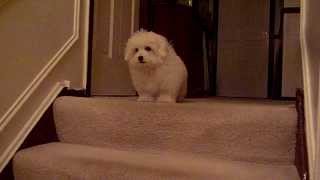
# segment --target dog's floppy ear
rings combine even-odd
[[[161,37],[159,44],[160,43],[159,51],[158,49],[159,53],[159,55],[164,58],[165,57],[168,55],[169,51],[169,44],[166,38],[165,37]]]
[[[125,48],[124,58],[126,62],[127,61],[132,58],[133,54],[132,48],[128,45],[130,44],[128,42]]]

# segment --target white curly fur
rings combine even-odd
[[[176,53],[174,49],[167,40],[166,38],[153,32],[149,32],[141,30],[132,35],[128,40],[125,51],[125,59],[128,63],[133,84],[139,95],[138,101],[153,101],[157,100],[159,102],[173,102],[182,101],[187,92],[187,70],[182,60]]]

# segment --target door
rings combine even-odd
[[[268,91],[268,50],[269,12],[269,0],[220,0],[219,13],[218,49],[217,70],[217,96],[242,97],[266,98]]]
[[[127,64],[124,60],[124,50],[126,42],[132,33],[138,29],[139,0],[94,0],[94,19],[93,42],[92,72],[91,95],[136,95],[135,91],[132,85],[128,69]]]

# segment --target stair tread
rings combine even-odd
[[[231,99],[218,98],[202,99],[189,99],[185,102],[176,104],[156,103],[144,103],[136,102],[134,98],[112,98],[98,97],[92,98],[62,97],[57,99],[54,105],[54,117],[59,138],[62,142],[109,147],[120,149],[144,149],[169,150],[197,154],[207,157],[222,157],[227,159],[263,163],[290,164],[294,161],[296,126],[296,114],[292,102],[271,101],[265,100]]]
[[[129,179],[153,179],[206,180],[272,180],[276,179],[287,180],[299,180],[296,168],[292,165],[277,165],[252,163],[226,160],[215,158],[210,159],[197,157],[189,154],[159,152],[153,152],[125,151],[106,148],[80,145],[60,143],[52,143],[34,147],[20,151],[14,158],[14,168],[16,178],[20,180],[29,179],[37,180],[43,179],[58,178],[62,180],[67,179],[83,179],[98,180],[107,178],[112,180]]]

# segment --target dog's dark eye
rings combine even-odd
[[[139,49],[137,48],[135,48],[135,52],[138,52]]]
[[[146,51],[151,51],[152,50],[151,47],[147,46],[145,48]]]

